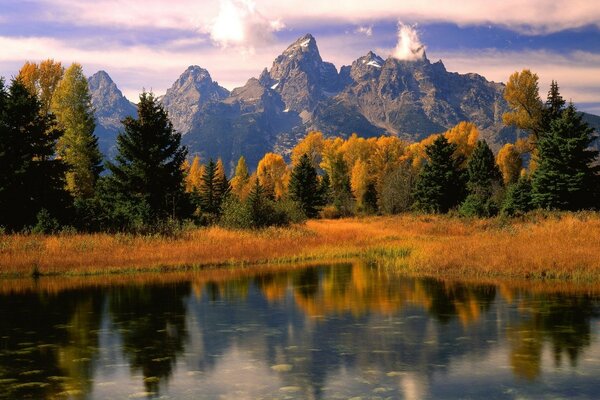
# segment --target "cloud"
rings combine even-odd
[[[421,42],[415,27],[403,24],[399,21],[398,26],[398,42],[392,54],[393,57],[399,60],[412,61],[423,59],[425,54],[425,47]]]
[[[359,26],[355,31],[355,33],[357,33],[365,35],[365,36],[370,37],[373,35],[373,25],[370,25],[366,26]]]
[[[249,0],[221,0],[219,12],[209,28],[210,37],[217,44],[222,47],[241,47],[252,50],[257,46],[268,44],[274,41],[273,32],[283,29],[284,25],[280,20],[270,20],[264,17],[256,8],[255,3]]]
[[[289,26],[306,25],[307,21],[349,22],[358,25],[378,20],[409,20],[415,22],[448,22],[463,25],[483,25],[492,24],[501,25],[520,32],[531,34],[547,33],[593,25],[600,27],[600,9],[594,1],[586,0],[515,0],[493,1],[483,3],[479,0],[464,0],[457,2],[434,0],[422,0],[418,2],[395,2],[392,7],[389,0],[346,0],[341,8],[339,2],[316,0],[256,0],[256,4],[245,0],[179,0],[175,1],[153,0],[98,0],[94,1],[68,0],[31,0],[30,10],[39,18],[70,23],[76,25],[115,26],[184,29],[201,29],[209,31],[215,20],[224,12],[231,12],[231,7],[222,5],[229,3],[252,21],[257,17],[259,25],[272,32],[269,24],[274,21],[282,21]],[[232,33],[228,40],[240,37]]]

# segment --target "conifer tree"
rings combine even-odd
[[[293,168],[289,185],[289,191],[290,199],[299,203],[306,216],[310,218],[316,217],[319,208],[322,204],[322,201],[319,190],[319,185],[316,168],[315,170],[308,155],[304,153],[301,157],[297,165]]]
[[[547,209],[574,210],[592,207],[595,203],[597,192],[599,167],[592,164],[598,155],[597,151],[590,148],[593,130],[582,119],[582,117],[571,103],[562,113],[560,117],[550,122],[549,131],[544,133],[538,141],[536,159],[538,166],[532,177],[532,201],[535,206]]]
[[[463,161],[461,157],[455,157],[454,153],[456,149],[456,145],[449,143],[445,137],[440,135],[433,143],[425,148],[427,160],[418,178],[415,191],[416,208],[422,211],[429,212],[446,212],[458,205],[464,199],[465,187],[464,175],[460,167]]]
[[[115,200],[133,213],[132,217],[141,219],[144,224],[169,217],[184,217],[188,210],[188,199],[185,192],[184,175],[181,167],[186,157],[187,149],[181,146],[181,135],[173,129],[166,112],[152,93],[143,92],[140,96],[138,107],[138,118],[127,117],[123,122],[125,130],[117,138],[118,153],[114,162],[109,162],[108,167],[112,173],[109,180],[111,191],[117,195]]]
[[[59,126],[65,131],[57,144],[57,153],[69,167],[66,177],[68,190],[76,199],[89,198],[94,194],[95,184],[102,170],[102,156],[98,147],[98,139],[94,134],[95,125],[90,93],[87,80],[84,75],[81,65],[74,64],[66,70],[55,91],[53,97],[51,110],[55,115]]]
[[[37,216],[43,209],[54,218],[64,217],[70,203],[70,198],[64,189],[65,166],[62,160],[54,158],[56,143],[63,132],[57,127],[53,115],[41,113],[41,104],[35,96],[31,94],[20,80],[15,79],[8,90],[4,89],[4,83],[0,79],[0,210],[0,225],[12,229],[17,229],[34,224]]]
[[[216,164],[211,158],[206,166],[202,178],[202,184],[201,189],[198,193],[198,201],[201,212],[218,216],[219,210],[217,199],[216,178]]]
[[[200,158],[196,155],[193,160],[191,165],[188,170],[185,179],[186,188],[186,192],[191,193],[196,193],[200,190],[204,173],[204,166],[200,162]]]
[[[231,190],[231,186],[226,174],[224,166],[221,157],[217,161],[215,169],[215,193],[219,209],[224,199],[230,194]]]
[[[502,179],[502,175],[495,161],[494,154],[485,141],[478,141],[472,154],[467,163],[467,183],[468,195],[460,209],[461,214],[468,216],[479,216],[488,217],[497,213],[499,206],[492,201],[492,197],[494,192],[494,188],[500,186]]]
[[[560,94],[558,85],[556,81],[552,80],[550,89],[548,93],[547,100],[545,104],[544,115],[544,125],[547,130],[551,121],[560,117],[565,107],[566,102]]]
[[[501,210],[502,214],[513,215],[522,214],[532,209],[531,184],[530,180],[526,177],[522,177],[515,183],[510,185],[507,189],[506,195]]]

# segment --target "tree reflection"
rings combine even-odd
[[[100,292],[95,290],[75,290],[62,292],[56,295],[49,296],[31,293],[3,296],[0,300],[1,307],[0,342],[0,397],[13,399],[26,397],[31,398],[49,398],[59,395],[82,399],[91,389],[95,358],[98,351],[98,329],[100,324],[102,299]]]
[[[155,286],[140,286],[120,288],[110,292],[110,310],[113,322],[118,329],[123,339],[124,353],[129,359],[131,371],[141,371],[147,392],[159,393],[159,383],[169,379],[172,373],[178,357],[184,350],[184,343],[187,337],[185,322],[186,306],[185,300],[190,294],[190,283]]]

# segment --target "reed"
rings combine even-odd
[[[312,220],[303,225],[286,228],[273,228],[257,231],[235,231],[214,227],[188,230],[175,237],[93,234],[36,235],[0,234],[0,276],[84,275],[194,270],[211,266],[277,264],[306,261],[366,258],[404,272],[441,276],[536,278],[587,281],[599,280],[600,270],[600,213],[568,213],[563,214],[534,214],[521,219],[477,219],[471,220],[435,215],[408,215],[331,220]]]

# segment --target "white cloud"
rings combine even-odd
[[[365,35],[365,36],[370,37],[373,35],[373,25],[370,25],[366,26],[359,26],[355,31],[355,33],[357,33]]]
[[[221,47],[235,46],[244,48],[253,52],[255,47],[271,43],[274,41],[273,32],[283,29],[284,25],[280,20],[270,20],[264,17],[261,13],[257,11],[255,4],[249,0],[221,0],[219,13],[209,27],[210,38]]]
[[[423,59],[425,52],[425,46],[421,42],[415,27],[403,24],[399,22],[398,25],[398,41],[396,46],[392,53],[393,57],[399,60],[412,61]]]
[[[526,33],[552,32],[589,25],[600,26],[600,8],[595,1],[588,0],[555,0],[551,2],[544,0],[492,0],[485,2],[478,0],[463,0],[459,2],[440,0],[423,0],[416,2],[395,2],[391,4],[389,0],[346,0],[341,7],[339,2],[316,0],[256,0],[256,4],[245,0],[226,0],[234,7],[266,21],[282,21],[291,26],[303,25],[308,21],[350,22],[359,25],[378,20],[408,20],[416,22],[452,22],[460,25],[475,24],[498,24]],[[78,25],[90,25],[187,29],[200,29],[210,32],[215,20],[223,11],[223,2],[216,0],[179,0],[175,1],[153,0],[97,0],[92,2],[77,0],[39,0],[31,6],[44,9],[37,13],[47,19],[63,21]]]

